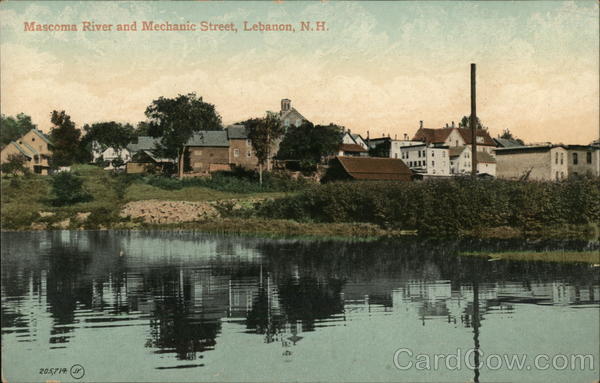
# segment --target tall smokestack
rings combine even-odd
[[[476,131],[477,127],[476,102],[476,64],[471,62],[471,111],[470,122],[471,128],[472,150],[472,170],[471,175],[474,179],[477,174],[477,148]]]

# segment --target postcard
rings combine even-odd
[[[600,372],[600,189],[599,2],[594,1],[29,1],[0,1],[1,375],[6,383],[240,382],[598,382]]]

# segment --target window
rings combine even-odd
[[[435,153],[432,149],[431,155],[432,153],[432,157],[434,157],[434,153]]]
[[[422,152],[422,156],[425,157],[426,157],[426,153],[424,149]]]
[[[302,119],[297,119],[296,122],[295,126],[296,125],[298,127],[302,125]]]
[[[431,165],[432,167],[435,166],[435,161],[431,161]]]
[[[458,140],[455,141],[455,146],[460,146],[458,144]]]
[[[558,154],[556,151],[555,156],[555,164],[558,164]]]
[[[562,166],[563,162],[563,153],[560,153],[560,163]]]
[[[289,119],[285,119],[284,121],[284,125],[285,127],[289,127],[290,125],[290,121]]]
[[[560,172],[556,171],[556,180],[559,180],[559,173]]]
[[[421,153],[422,152],[418,151],[418,157],[421,157]]]
[[[246,144],[249,148],[251,145],[251,140],[249,139],[246,140]]]
[[[251,151],[247,151],[247,156],[248,158],[252,156],[252,152]]]
[[[237,157],[235,158],[239,157],[240,153],[239,149],[234,149],[233,152],[234,157]]]
[[[586,160],[587,164],[591,164],[592,162],[592,154],[591,152],[587,152],[586,155]]]
[[[194,154],[198,156],[202,156],[202,151],[200,150],[196,150],[195,149]]]
[[[34,142],[35,141],[35,137],[32,137],[31,141]]]
[[[573,153],[572,157],[573,163],[573,165],[577,165],[578,163],[578,153]]]
[[[398,158],[398,154],[396,152],[395,154],[395,158],[397,159]]]

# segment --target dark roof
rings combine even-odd
[[[463,139],[466,145],[470,145],[472,143],[471,136],[471,130],[467,128],[446,128],[434,129],[420,128],[415,134],[412,140],[415,141],[423,141],[429,144],[435,144],[444,143],[453,130],[457,130]],[[483,143],[478,143],[480,144],[490,146],[496,146],[496,144],[487,131],[483,129],[478,129],[476,132],[476,136],[483,137]]]
[[[517,141],[513,139],[496,138],[492,139],[496,142],[496,146],[505,148],[510,147],[519,147],[524,146]]]
[[[423,141],[427,143],[444,143],[452,131],[452,129],[448,128],[436,129],[420,128],[415,134],[412,141]]]
[[[247,130],[245,126],[241,124],[233,124],[235,125],[230,125],[226,127],[227,134],[229,139],[247,139],[248,135]]]
[[[573,150],[583,150],[590,151],[599,150],[600,148],[600,147],[599,147],[595,145],[580,145],[574,144],[576,145],[566,145],[566,149]]]
[[[133,153],[144,150],[155,150],[156,144],[160,142],[160,138],[156,138],[148,136],[139,136],[137,143],[130,143],[127,147],[128,150]]]
[[[336,158],[340,163],[348,175],[355,179],[366,180],[411,180],[412,176],[411,170],[400,159],[386,158],[352,157],[337,156]]]
[[[496,146],[496,144],[489,134],[487,130],[483,129],[476,129],[476,137],[483,137],[483,143],[477,143],[480,144],[490,146]],[[471,129],[467,128],[454,128],[459,131],[466,145],[470,145],[472,142],[472,134]]]
[[[515,154],[535,152],[544,152],[548,151],[553,148],[558,147],[565,147],[562,145],[556,145],[548,144],[546,145],[526,146],[506,148],[496,148],[495,152],[497,157],[498,155]]]
[[[191,138],[186,144],[186,146],[215,147],[229,147],[229,144],[227,135],[227,131],[223,130],[216,131],[201,131],[194,134]]]
[[[339,149],[340,151],[349,152],[366,152],[368,151],[361,146],[357,144],[340,144]]]

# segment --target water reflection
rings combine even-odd
[[[597,270],[587,265],[551,264],[460,258],[455,255],[462,248],[492,250],[517,246],[511,242],[446,243],[410,241],[362,243],[318,242],[211,236],[191,233],[66,232],[46,233],[2,233],[2,341],[5,348],[5,339],[45,344],[48,349],[69,348],[75,337],[85,337],[84,329],[101,333],[111,328],[141,328],[132,339],[159,358],[170,354],[177,362],[166,365],[154,362],[153,369],[205,367],[204,355],[225,342],[221,340],[230,330],[260,338],[263,343],[280,345],[282,358],[293,361],[295,348],[311,333],[324,334],[327,328],[345,326],[358,321],[380,326],[377,318],[388,315],[397,318],[400,327],[406,321],[419,322],[422,327],[445,325],[471,334],[473,347],[480,348],[480,334],[486,331],[485,321],[490,314],[509,321],[520,304],[555,307],[597,307],[600,300],[600,285]],[[583,243],[530,243],[518,247],[583,249],[591,245]],[[473,380],[479,381],[479,372],[475,370]]]

